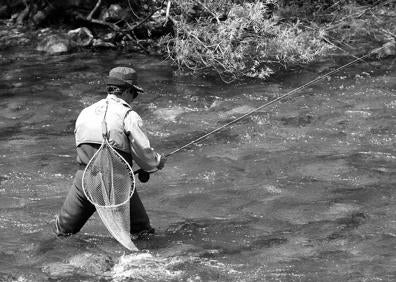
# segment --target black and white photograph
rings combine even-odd
[[[396,0],[0,0],[0,282],[131,282],[204,282],[208,281],[233,282],[379,282],[396,281]]]

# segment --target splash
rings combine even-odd
[[[180,262],[179,259],[175,258],[170,259],[152,255],[148,253],[142,253],[138,254],[125,255],[121,256],[118,263],[113,267],[112,273],[113,281],[123,281],[126,279],[130,280],[153,281],[165,281],[178,278],[182,275],[182,271],[178,271],[172,269],[174,265]]]
[[[235,269],[241,265],[228,264],[212,259],[203,258],[199,256],[192,255],[170,256],[153,255],[149,253],[142,253],[138,254],[124,255],[120,257],[119,261],[114,267],[112,271],[112,281],[116,282],[127,281],[205,281],[209,279],[212,281],[220,279],[220,281],[240,281],[241,272]]]

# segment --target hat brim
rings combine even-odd
[[[132,87],[136,89],[136,91],[141,92],[139,93],[144,93],[144,90],[140,87],[137,85],[133,84],[130,82],[126,80],[119,79],[119,78],[112,77],[108,77],[105,79],[106,85],[112,85],[124,87]]]

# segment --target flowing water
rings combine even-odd
[[[153,146],[163,153],[167,153],[292,89],[345,62],[345,58],[326,62],[293,71],[265,82],[253,81],[227,86],[215,80],[175,76],[169,65],[155,58],[115,52],[85,53],[50,57],[24,50],[2,51],[0,58],[0,281],[370,281],[396,281],[396,67],[394,58],[357,64],[304,90],[280,103],[260,111],[204,141],[170,157],[165,168],[151,177],[150,182],[137,186],[157,233],[154,237],[136,242],[141,252],[130,253],[117,243],[104,228],[97,214],[93,216],[78,235],[67,238],[55,238],[52,229],[53,220],[71,184],[76,168],[73,130],[76,117],[81,109],[104,96],[103,78],[112,67],[119,65],[133,65],[139,71],[141,83],[146,91],[134,108],[142,116]]]

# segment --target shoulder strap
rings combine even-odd
[[[106,100],[106,106],[104,115],[102,123],[102,135],[105,140],[108,140],[109,138],[109,134],[107,130],[106,116],[108,108],[109,103],[107,99]]]

